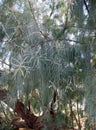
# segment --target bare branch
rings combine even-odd
[[[47,34],[44,34],[40,29],[38,23],[34,14],[34,12],[33,8],[32,3],[28,0],[29,5],[32,16],[38,29],[38,30],[42,36],[46,39],[48,38]]]
[[[86,0],[84,0],[84,4],[89,15],[89,10],[88,6],[86,2]]]
[[[6,63],[3,59],[2,61],[0,60],[1,63],[6,65],[10,67],[10,64]]]

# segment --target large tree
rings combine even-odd
[[[67,128],[68,126],[74,128],[74,119],[77,124],[79,130],[81,128],[80,119],[82,114],[80,113],[82,104],[85,100],[86,109],[88,113],[88,119],[95,119],[95,99],[94,101],[95,93],[95,74],[96,60],[95,37],[96,31],[95,26],[95,8],[96,4],[95,0],[91,1],[92,0],[60,0],[58,1],[54,0],[46,1],[40,0],[36,1],[26,0],[25,2],[22,0],[1,0],[0,7],[0,57],[1,69],[0,82],[3,86],[7,86],[11,96],[16,99],[19,98],[23,100],[26,104],[30,100],[35,112],[38,112],[42,109],[44,116],[49,122],[52,121],[46,111],[54,111],[54,113],[57,111],[58,118],[60,118],[61,122],[57,119],[56,120],[58,125],[61,125],[63,121],[68,124]],[[74,110],[74,109],[74,105],[78,107]],[[54,98],[54,93],[56,97]],[[64,113],[62,116],[62,111]],[[13,105],[9,103],[9,105]],[[75,116],[78,115],[78,117]]]

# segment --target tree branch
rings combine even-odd
[[[1,63],[6,65],[10,67],[10,64],[6,63],[3,59],[2,61],[0,60]]]
[[[89,15],[89,10],[88,6],[86,2],[86,0],[84,0],[84,4]]]
[[[38,23],[34,14],[33,8],[31,2],[28,0],[29,5],[31,13],[36,25],[38,30],[42,36],[46,39],[48,38],[47,34],[44,34],[40,29]]]
[[[52,38],[45,40],[46,41],[43,40],[36,45],[31,46],[31,48],[35,48],[36,47],[41,46],[49,42],[56,41],[67,41],[72,42],[76,44],[79,43],[81,45],[87,45],[89,43],[85,42],[82,42],[75,40],[67,38],[54,39],[50,39]]]

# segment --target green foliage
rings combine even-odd
[[[2,4],[0,6],[0,55],[0,63],[2,66],[2,72],[0,78],[0,84],[7,85],[12,97],[18,98],[22,98],[26,103],[30,100],[34,110],[39,111],[41,107],[47,119],[48,115],[51,121],[52,121],[49,115],[46,114],[50,107],[50,103],[53,97],[53,86],[55,86],[58,91],[57,101],[59,105],[56,119],[56,123],[59,127],[64,120],[65,124],[68,117],[71,121],[68,122],[69,127],[73,123],[72,119],[76,120],[73,113],[77,113],[79,123],[79,117],[81,116],[79,112],[78,102],[80,106],[84,100],[86,100],[85,104],[87,109],[86,111],[90,119],[94,117],[96,112],[95,110],[96,106],[94,98],[95,96],[95,72],[96,66],[95,59],[96,49],[95,45],[96,37],[95,39],[96,17],[94,12],[95,10],[95,5],[94,1],[89,1],[85,4],[83,0],[75,0],[72,2],[64,0],[47,2],[45,1],[26,1],[18,0],[14,1],[2,0]],[[63,109],[67,113],[63,115],[62,113]],[[72,109],[77,105],[76,110]],[[89,7],[87,11],[86,5]],[[50,85],[51,81],[54,85]],[[37,96],[35,90],[38,91]]]

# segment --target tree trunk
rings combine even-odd
[[[72,129],[74,130],[74,118],[73,111],[72,102],[70,98],[69,103],[70,111],[70,115],[72,123]]]
[[[78,122],[78,130],[81,130],[81,126],[79,113],[78,100],[77,98],[77,110]]]

